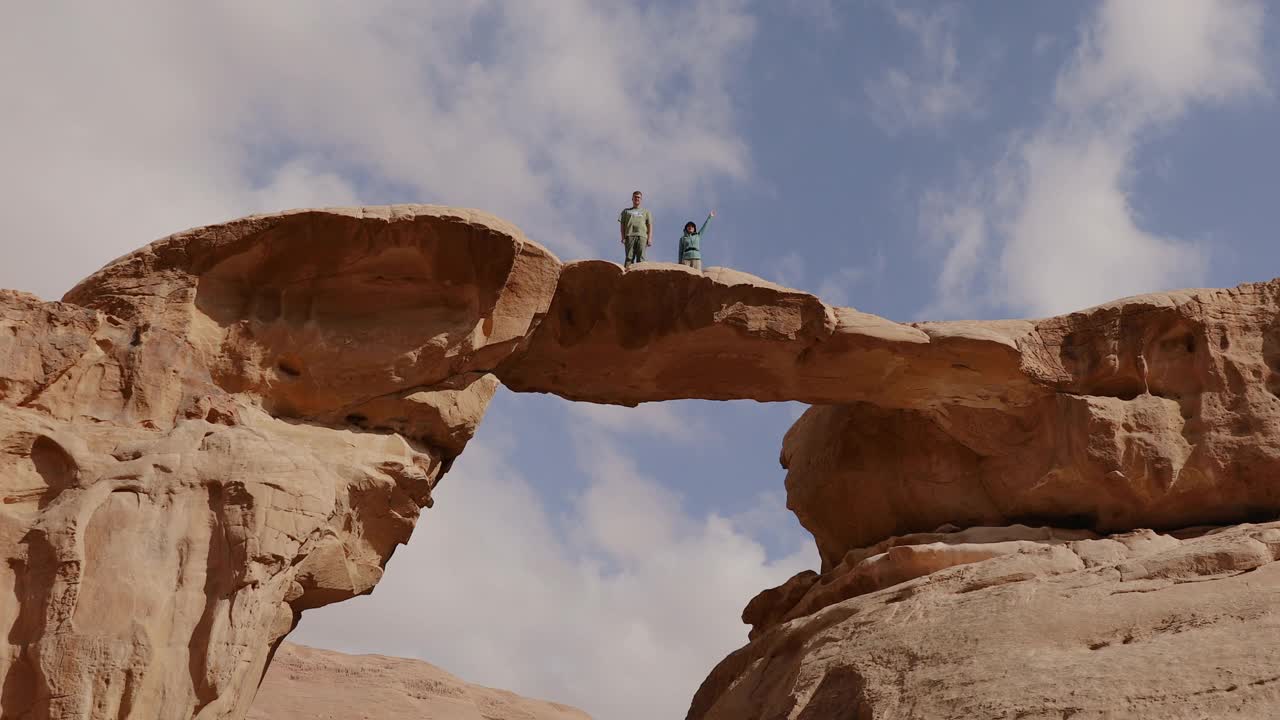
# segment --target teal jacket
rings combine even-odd
[[[700,245],[701,235],[706,232],[712,216],[708,215],[701,228],[697,232],[690,234],[684,234],[681,238],[679,244],[679,255],[678,260],[701,260]]]

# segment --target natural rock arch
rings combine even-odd
[[[786,436],[788,503],[818,542],[823,570],[764,594],[747,609],[757,650],[779,644],[771,630],[858,595],[955,564],[1088,540],[1091,535],[975,532],[907,541],[894,536],[1027,521],[1102,532],[1234,522],[1280,509],[1274,344],[1280,313],[1275,283],[1144,296],[1048,320],[897,324],[727,269],[645,265],[626,271],[602,260],[564,264],[513,227],[484,213],[428,206],[394,206],[269,214],[179,233],[118,259],[51,304],[21,293],[0,292],[0,528],[9,562],[0,572],[11,599],[0,604],[8,645],[0,660],[5,717],[243,717],[274,648],[306,610],[370,591],[397,544],[405,542],[432,489],[471,437],[496,386],[624,405],[679,398],[797,400],[815,404]],[[735,662],[732,656],[704,687],[691,714],[731,717]],[[844,696],[838,682],[816,678],[824,701]],[[857,678],[862,699],[867,676],[842,665],[829,676]]]

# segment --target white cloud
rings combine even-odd
[[[657,188],[672,203],[684,202],[715,178],[744,178],[749,170],[746,149],[733,126],[726,78],[754,31],[743,0],[717,0],[692,7],[636,9],[626,5],[557,0],[511,3],[489,0],[441,3],[302,1],[183,4],[136,0],[109,4],[34,3],[10,8],[0,29],[0,80],[11,99],[0,144],[0,188],[13,210],[0,219],[6,262],[0,265],[0,287],[18,287],[52,298],[107,260],[169,232],[248,213],[292,206],[391,201],[420,201],[483,207],[507,218],[567,256],[593,253],[633,186]]]
[[[983,303],[990,300],[983,289],[975,287],[975,281],[981,270],[981,263],[989,242],[989,230],[985,213],[970,200],[966,203],[934,191],[926,194],[921,204],[920,227],[927,241],[926,251],[942,255],[941,270],[935,291],[936,299],[920,313],[925,318],[944,315],[963,316],[975,314]]]
[[[1126,184],[1133,151],[1132,144],[1104,133],[1085,137],[1037,137],[1021,148],[1021,189],[1016,210],[1006,219],[1008,240],[1003,249],[999,267],[1008,304],[1039,314],[1053,314],[1078,309],[1126,294],[1198,284],[1205,266],[1207,248],[1191,242],[1156,235],[1140,229],[1130,204]],[[956,276],[965,277],[963,270],[957,269]],[[944,268],[943,278],[953,268]]]
[[[1192,102],[1221,102],[1260,91],[1265,84],[1262,72],[1262,32],[1264,5],[1257,0],[1168,0],[1157,5],[1129,0],[1110,0],[1101,5],[1092,25],[1085,31],[1075,57],[1057,81],[1056,102],[1069,114],[1103,115],[1104,120],[1126,127],[1176,117]]]
[[[961,73],[956,41],[957,5],[934,6],[926,10],[909,9],[896,2],[887,7],[897,25],[911,36],[918,48],[919,54],[915,61],[906,66],[888,68],[878,77],[866,83],[864,92],[871,103],[872,116],[884,131],[894,135],[904,129],[939,129],[953,117],[979,115],[982,91],[975,77]]]
[[[785,287],[812,293],[828,304],[838,306],[851,306],[853,297],[851,291],[855,288],[866,284],[885,272],[887,261],[882,250],[873,250],[864,263],[846,266],[834,266],[818,277],[811,289],[807,264],[799,253],[791,252],[774,260],[770,265],[771,273],[765,278]]]
[[[980,306],[999,307],[1020,314],[1044,315],[1069,311],[1124,295],[1200,283],[1208,258],[1208,248],[1188,239],[1163,236],[1144,230],[1130,200],[1134,183],[1134,158],[1146,133],[1176,121],[1195,104],[1223,103],[1265,93],[1261,36],[1263,5],[1255,0],[1171,0],[1158,4],[1111,0],[1104,2],[1083,32],[1079,47],[1057,78],[1052,113],[1040,127],[1013,135],[1009,151],[986,175],[965,179],[962,187],[951,195],[928,193],[922,205],[922,229],[942,258],[935,309],[944,314],[962,314]]]
[[[569,406],[569,412],[579,423],[580,428],[590,426],[616,433],[636,432],[659,437],[679,445],[696,445],[716,440],[719,436],[715,429],[698,417],[680,412],[672,403],[643,403],[633,408],[621,406],[587,403],[575,403]]]
[[[745,643],[746,628],[737,617],[753,594],[817,563],[811,543],[797,532],[784,538],[796,553],[772,561],[752,534],[779,533],[779,526],[794,526],[776,495],[736,518],[687,513],[679,496],[638,471],[618,443],[633,442],[638,432],[577,422],[572,458],[592,480],[557,522],[526,479],[489,435],[474,441],[438,490],[436,507],[424,515],[411,543],[397,553],[375,594],[306,614],[294,640],[352,652],[378,652],[425,658],[470,681],[573,704],[602,720],[641,720],[682,716],[702,679],[724,655]]]
[[[762,542],[771,541],[777,546],[795,545],[796,539],[795,528],[798,521],[788,508],[785,490],[759,492],[748,508],[731,516],[728,520],[738,532]],[[809,560],[808,544],[804,544],[791,558],[779,561],[778,565],[798,567],[802,569],[814,567]],[[809,406],[798,403],[789,403],[788,414],[796,421]]]

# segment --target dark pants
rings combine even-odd
[[[644,262],[647,240],[647,236],[628,236],[625,241],[625,259],[624,266],[628,267],[634,263]]]

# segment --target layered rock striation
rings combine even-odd
[[[1183,539],[1146,530],[1083,540],[1053,539],[946,544],[929,537],[895,559],[893,549],[869,562],[883,568],[849,572],[840,593],[863,592],[758,633],[752,643],[730,655],[711,673],[694,698],[688,717],[701,720],[926,718],[942,720],[977,718],[1056,720],[1063,718],[1267,718],[1280,709],[1280,652],[1275,641],[1280,637],[1280,523],[1230,526]]]
[[[1267,633],[1275,529],[1265,524],[1280,511],[1275,474],[1280,457],[1280,282],[1149,295],[1045,320],[898,324],[720,267],[703,273],[664,264],[562,263],[513,227],[484,213],[429,206],[391,206],[257,216],[173,235],[109,264],[54,303],[0,291],[0,549],[10,561],[1,570],[0,707],[5,718],[243,718],[272,653],[303,611],[372,590],[396,545],[406,541],[433,489],[472,436],[497,386],[623,406],[673,398],[795,400],[813,403],[782,443],[789,506],[817,540],[822,566],[758,596],[745,610],[753,641],[718,667],[695,700],[690,717],[776,718],[938,716],[947,702],[973,715],[1053,717],[1106,712],[1107,702],[1212,714],[1248,695],[1241,708],[1265,706],[1272,682],[1253,672],[1269,658],[1241,633]],[[1131,683],[1102,683],[1101,700],[1076,703],[1095,660],[1113,674],[1165,652],[1188,653],[1196,637],[1236,648],[1192,660],[1246,684],[1177,685],[1156,693],[1151,667],[1134,668]],[[1186,635],[1179,619],[1212,588],[1236,600]],[[1066,679],[1026,700],[1036,681],[1014,675],[1038,657],[1053,659]],[[976,680],[982,662],[1010,673],[1005,685]],[[1019,624],[1017,632],[995,628],[993,608]],[[1123,641],[1122,631],[1162,640],[1148,645]]]

